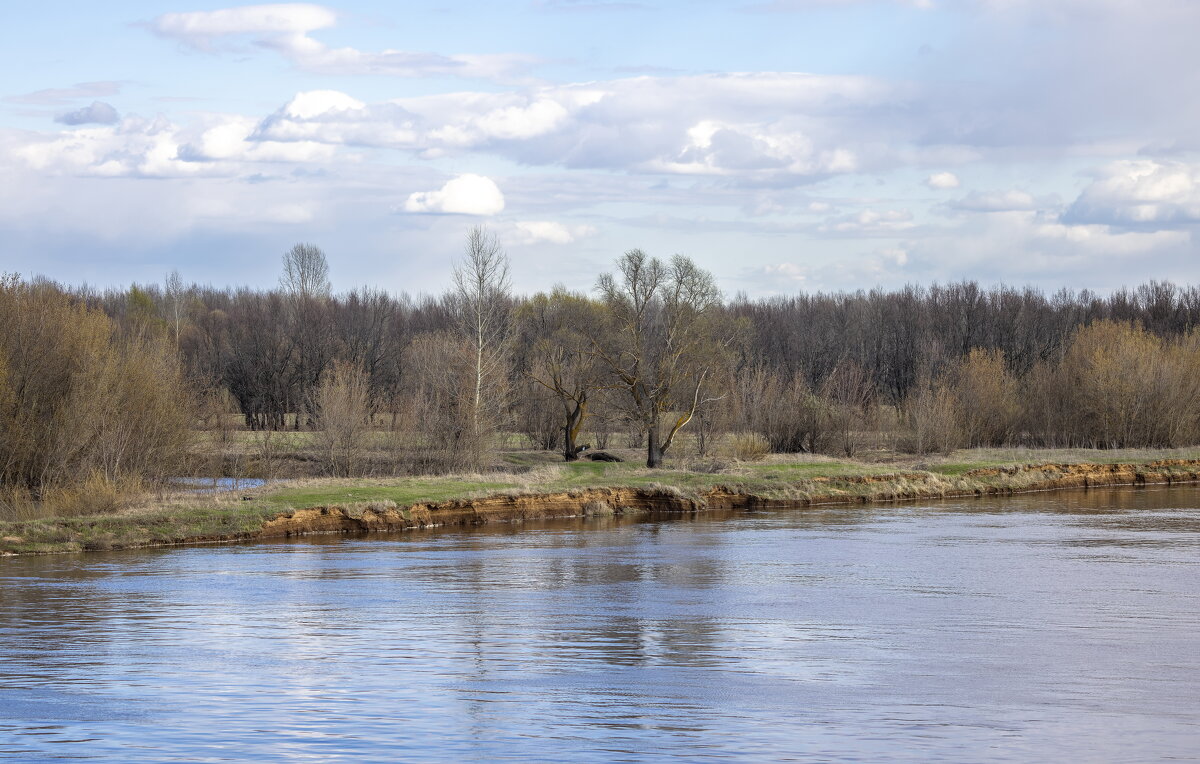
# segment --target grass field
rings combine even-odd
[[[377,504],[406,506],[496,495],[551,494],[595,488],[637,488],[668,491],[683,496],[700,496],[718,487],[767,499],[806,501],[814,497],[873,500],[997,488],[1020,490],[1030,480],[1019,476],[971,476],[973,470],[1036,464],[1146,464],[1165,459],[1200,460],[1200,448],[1187,449],[1110,451],[1029,449],[970,449],[935,458],[886,456],[872,460],[846,460],[804,455],[773,456],[759,462],[742,463],[695,460],[670,468],[650,470],[631,460],[622,463],[556,462],[553,454],[529,451],[509,453],[509,469],[484,474],[351,479],[307,478],[280,480],[256,489],[201,495],[186,492],[158,493],[141,496],[114,512],[68,517],[52,516],[0,521],[0,553],[71,552],[253,536],[265,521],[291,511],[313,507]]]

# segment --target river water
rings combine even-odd
[[[1154,487],[1036,494],[1007,499],[701,515],[684,518],[591,519],[395,535],[0,559],[0,758],[130,761],[639,761],[654,760],[1147,761],[1200,755],[1200,489]]]

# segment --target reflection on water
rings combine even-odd
[[[1200,489],[1178,487],[1042,494],[1009,499],[626,520],[607,518],[398,535],[0,560],[0,758],[92,758],[121,761],[394,760],[640,761],[672,756],[687,760],[818,758],[824,760],[1137,760],[1194,756],[1200,744]]]

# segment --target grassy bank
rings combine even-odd
[[[775,457],[761,462],[734,464],[698,462],[670,469],[648,470],[631,462],[556,464],[536,452],[513,460],[512,471],[473,475],[340,480],[303,478],[258,489],[200,497],[184,494],[146,496],[119,511],[85,516],[37,518],[0,522],[0,554],[73,552],[194,542],[263,538],[315,532],[390,530],[437,525],[454,525],[641,509],[696,511],[709,507],[761,507],[915,499],[1106,485],[1194,481],[1200,479],[1200,449],[1117,451],[1003,449],[962,451],[936,459],[897,458],[871,462],[812,457]]]

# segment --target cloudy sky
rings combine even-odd
[[[499,235],[510,255],[517,289],[588,288],[619,253],[636,246],[658,255],[685,253],[716,273],[725,292],[758,295],[978,279],[982,282],[1105,290],[1150,279],[1200,281],[1200,45],[1200,3],[1190,0],[645,0],[515,0],[510,3],[345,1],[234,6],[213,2],[43,0],[6,9],[0,39],[0,270],[101,285],[159,281],[170,268],[202,283],[270,285],[277,279],[280,254],[297,241],[313,242],[327,251],[336,289],[371,283],[395,292],[441,291],[469,226],[483,224]]]

